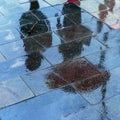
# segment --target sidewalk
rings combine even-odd
[[[120,51],[120,40],[119,35],[120,31],[119,26],[119,0],[106,1],[98,0],[82,0],[80,6],[71,3],[67,5],[63,4],[66,0],[39,0],[40,5],[40,9],[36,10],[30,11],[30,3],[25,0],[1,0],[0,3],[0,44],[0,91],[0,120],[119,120],[120,118]]]

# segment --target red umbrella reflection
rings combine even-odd
[[[70,83],[73,83],[74,87],[79,91],[88,91],[93,90],[97,88],[101,85],[108,79],[110,75],[109,76],[109,72],[106,71],[102,72],[101,72],[88,61],[84,58],[79,59],[71,60],[70,60],[60,64],[55,67],[53,71],[58,75],[61,77],[58,77],[52,73],[48,74],[47,77],[48,82],[47,82],[49,86],[49,87],[53,89],[58,87],[62,85],[62,86],[66,85]],[[64,80],[61,79],[63,78]]]

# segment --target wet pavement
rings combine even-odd
[[[38,8],[38,4],[31,4],[26,0],[1,0],[0,3],[0,44],[0,92],[1,90],[0,99],[0,120],[119,120],[120,118],[120,69],[120,40],[119,35],[120,31],[119,26],[119,17],[120,0],[82,0],[80,5],[72,4],[74,3],[64,4],[66,0],[39,0],[40,8]],[[37,7],[37,10],[31,10],[36,7]]]

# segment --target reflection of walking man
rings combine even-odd
[[[50,26],[49,21],[45,20],[48,18],[39,10],[36,10],[39,8],[39,4],[37,0],[30,0],[30,11],[23,13],[23,14],[20,19],[20,29],[22,34],[21,37],[23,40],[24,45],[26,53],[27,58],[25,62],[27,68],[32,71],[37,69],[40,66],[43,59],[43,57],[41,53],[41,51],[44,51],[46,47],[47,48],[50,47],[52,43],[52,39],[51,32],[44,34],[46,35],[41,35],[41,33],[44,33],[50,30]]]

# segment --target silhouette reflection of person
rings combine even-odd
[[[101,21],[105,21],[106,18],[108,14],[108,11],[113,12],[113,9],[115,5],[115,0],[104,0],[104,4],[100,4],[99,7],[99,17]]]
[[[42,51],[46,49],[44,48],[50,47],[52,43],[52,37],[50,32],[43,35],[40,33],[44,33],[50,31],[50,24],[48,20],[46,20],[47,18],[39,9],[38,11],[39,5],[39,4],[37,0],[31,0],[30,5],[30,11],[27,12],[22,15],[20,19],[20,23],[21,37],[23,41],[25,49],[27,56],[27,58],[25,62],[27,69],[29,69],[31,71],[36,70],[41,64],[42,59],[43,61],[43,57],[40,51]]]
[[[64,40],[61,40],[61,43],[59,47],[59,52],[62,53],[64,60],[64,61],[70,59],[71,57],[71,59],[77,55],[78,55],[82,52],[81,51],[83,44],[81,41],[74,41],[75,36],[76,36],[78,30],[77,27],[78,26],[74,27],[73,27],[68,30],[69,31],[65,30],[62,32],[62,36],[64,36]],[[71,22],[68,21],[68,18],[75,23],[79,23],[80,25],[81,21],[81,8],[72,3],[68,3],[64,4],[63,8],[62,13],[68,17],[64,17],[63,23],[63,27],[71,26]],[[60,35],[61,37],[61,32],[58,31],[58,35]],[[82,30],[82,25],[81,28]],[[65,44],[66,43],[68,44]]]
[[[115,0],[104,0],[105,5],[110,9],[107,9],[111,12],[113,12],[113,11],[115,4]]]

